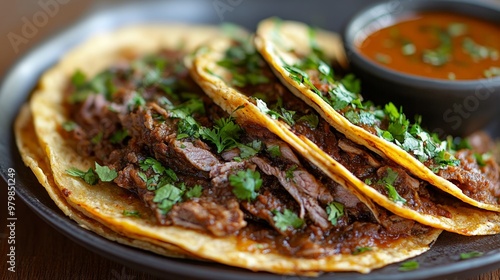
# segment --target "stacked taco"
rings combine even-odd
[[[28,105],[23,108],[16,123],[16,138],[24,160],[63,212],[84,226],[112,240],[169,256],[196,258],[254,270],[286,274],[314,275],[329,271],[357,271],[362,273],[424,253],[444,230],[466,235],[494,234],[500,232],[500,217],[493,193],[483,197],[470,193],[455,194],[456,189],[477,189],[446,175],[462,167],[462,151],[454,151],[440,143],[436,148],[450,164],[445,166],[402,161],[420,155],[414,151],[394,150],[399,140],[387,141],[390,130],[385,126],[390,112],[361,101],[354,79],[349,76],[339,80],[333,73],[334,65],[344,65],[336,36],[328,32],[313,30],[302,24],[269,19],[260,25],[255,38],[238,27],[229,32],[213,27],[175,25],[129,27],[91,40],[70,52],[55,66],[44,74]],[[352,121],[347,110],[334,114],[330,104],[317,103],[317,97],[324,102],[338,98],[339,102],[357,105],[351,111],[378,124],[372,130]],[[499,184],[498,167],[494,161],[485,157],[472,172],[491,184],[491,191]],[[430,170],[436,167],[438,181],[422,175],[417,163]],[[377,142],[352,127],[378,138]],[[385,138],[377,135],[378,130],[387,132]],[[439,182],[448,180],[455,188]]]

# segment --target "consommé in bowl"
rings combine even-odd
[[[357,14],[347,25],[344,32],[345,49],[353,71],[362,81],[363,95],[368,99],[382,105],[390,101],[399,106],[403,106],[405,113],[409,116],[417,114],[423,116],[423,125],[442,136],[449,134],[457,136],[464,136],[482,128],[500,116],[500,5],[453,0],[424,0],[418,1],[400,0],[374,5]]]

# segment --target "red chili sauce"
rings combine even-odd
[[[422,12],[401,17],[392,25],[378,30],[370,34],[363,40],[357,46],[361,53],[376,62],[387,67],[400,72],[437,79],[468,80],[487,78],[500,76],[500,26],[490,22],[475,18],[446,12]]]

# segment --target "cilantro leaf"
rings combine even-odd
[[[467,259],[479,257],[483,255],[483,253],[482,252],[474,251],[470,251],[472,252],[461,253],[459,257],[460,257],[460,260],[465,260]]]
[[[271,211],[274,213],[273,220],[275,221],[275,225],[279,230],[284,231],[285,231],[290,227],[297,229],[303,226],[304,225],[304,221],[297,216],[294,212],[288,209],[285,209],[283,213],[280,212],[276,210]]]
[[[87,79],[85,74],[79,69],[72,74],[71,81],[72,83],[77,89],[83,87],[85,84]]]
[[[233,148],[237,145],[239,137],[242,131],[241,127],[234,122],[232,116],[227,118],[222,118],[215,121],[214,129],[205,128],[201,128],[200,133],[202,138],[211,142],[216,145],[218,154],[225,150]]]
[[[315,114],[307,114],[309,115],[305,115],[299,118],[297,121],[302,121],[306,123],[311,129],[316,129],[319,123],[319,119],[317,115]]]
[[[67,121],[63,123],[62,122],[62,127],[65,131],[69,132],[74,130],[77,126],[77,124],[75,122],[71,121]]]
[[[91,139],[91,143],[96,144],[100,143],[102,140],[103,136],[103,132],[101,131],[92,138]]]
[[[478,165],[481,167],[487,166],[486,165],[486,161],[487,161],[491,158],[491,154],[489,153],[482,154],[478,153],[474,153],[474,156]]]
[[[370,247],[356,247],[354,251],[353,250],[352,255],[357,255],[361,254],[365,252],[371,251],[374,250]]]
[[[158,161],[156,159],[149,157],[139,162],[141,170],[146,171],[150,168],[152,168],[153,171],[158,174],[163,174],[166,168]]]
[[[282,153],[279,145],[271,145],[267,147],[266,151],[273,157],[281,157]]]
[[[342,110],[345,108],[358,97],[356,95],[349,91],[341,84],[340,84],[329,91],[328,90],[329,96],[329,102],[333,108],[333,109],[338,110]]]
[[[205,114],[205,109],[203,101],[199,98],[193,98],[177,106],[173,109],[170,111],[171,117],[175,118],[184,119],[193,115],[197,113],[201,114]]]
[[[397,203],[402,203],[402,204],[406,203],[406,200],[399,195],[394,186],[393,186],[396,181],[398,177],[398,173],[394,171],[390,168],[387,168],[387,170],[386,177],[382,178],[381,182],[383,183],[388,193],[389,199]]]
[[[416,270],[417,269],[419,268],[419,263],[417,261],[413,260],[409,261],[407,261],[401,264],[398,270],[403,272]]]
[[[96,173],[94,172],[92,168],[90,168],[86,171],[83,171],[76,168],[71,168],[67,170],[66,169],[66,173],[71,176],[80,178],[84,180],[87,183],[91,185],[93,185],[97,184],[98,180]]]
[[[326,210],[326,211],[328,215],[328,219],[332,224],[332,225],[336,226],[337,224],[338,219],[344,215],[344,205],[340,203],[336,202],[331,202],[333,203],[328,204]]]
[[[110,182],[114,180],[118,175],[116,171],[111,169],[107,166],[102,166],[95,162],[95,172],[98,176],[101,181],[104,182]]]
[[[121,130],[117,130],[112,136],[111,135],[110,142],[114,144],[118,144],[122,142],[127,136],[129,136],[128,132],[124,129],[119,129]]]
[[[141,217],[140,213],[136,210],[123,210],[123,213],[122,214],[127,217],[135,217],[139,218]]]
[[[298,167],[298,165],[293,165],[293,166],[286,170],[285,174],[287,175],[285,176],[287,181],[294,180],[294,173],[295,171]]]
[[[341,79],[340,82],[348,91],[355,93],[360,93],[361,91],[361,84],[360,80],[355,77],[356,76],[352,74],[348,74]]]
[[[190,189],[185,193],[185,197],[189,199],[195,197],[200,197],[202,194],[203,189],[201,185],[196,185]]]
[[[263,182],[260,173],[257,171],[252,171],[250,168],[245,171],[238,171],[236,175],[232,174],[229,176],[229,180],[230,184],[233,188],[232,192],[238,199],[243,200],[254,200],[257,196],[257,192],[260,188]]]
[[[199,138],[200,134],[200,126],[198,122],[192,117],[188,116],[180,120],[177,124],[178,128],[178,132],[177,139],[181,139],[190,137]]]
[[[183,193],[181,189],[171,184],[166,184],[159,187],[155,192],[155,197],[153,198],[153,202],[157,203],[158,208],[160,209],[163,214],[167,214],[172,208],[175,204],[181,201]]]
[[[128,108],[129,110],[133,110],[140,107],[144,106],[146,103],[145,99],[137,92],[134,92],[133,96],[132,97],[129,101],[128,104]]]
[[[246,145],[242,144],[237,144],[238,149],[239,147],[240,153],[240,158],[242,159],[246,159],[251,157],[255,155],[261,150],[262,146],[262,142],[258,140],[255,140],[250,143]]]

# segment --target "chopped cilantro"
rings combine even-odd
[[[75,122],[71,121],[67,121],[63,123],[62,122],[62,127],[65,131],[69,132],[74,130],[77,126],[77,124]]]
[[[100,143],[102,140],[103,136],[103,132],[101,131],[92,138],[91,139],[91,143],[96,144]]]
[[[326,211],[328,215],[328,219],[332,224],[332,225],[336,226],[337,224],[338,219],[344,215],[344,205],[340,203],[336,202],[331,202],[333,203],[328,204],[326,210]]]
[[[182,198],[183,192],[181,189],[171,184],[164,184],[158,188],[155,192],[155,197],[153,198],[153,202],[157,203],[158,208],[160,209],[163,214],[168,213],[176,203],[180,202]]]
[[[402,204],[406,203],[406,200],[399,195],[394,186],[394,184],[396,181],[398,177],[398,173],[394,171],[390,168],[387,168],[387,172],[385,177],[383,178],[382,178],[381,182],[385,187],[388,193],[389,199],[397,203],[402,203]]]
[[[257,196],[257,190],[258,192],[263,182],[260,173],[257,171],[252,171],[250,168],[245,171],[238,171],[236,175],[232,174],[229,176],[229,180],[230,184],[233,188],[232,192],[238,199],[243,200],[254,200]]]
[[[242,144],[237,144],[238,149],[239,147],[240,153],[240,159],[246,159],[251,157],[257,154],[262,148],[262,142],[258,140],[255,140],[250,143],[246,145]]]
[[[179,120],[177,124],[178,130],[177,139],[182,139],[190,137],[199,138],[200,134],[200,129],[201,129],[200,125],[193,117],[189,116]]]
[[[458,22],[453,22],[455,23],[450,23],[447,28],[447,32],[453,37],[456,37],[464,35],[467,31],[468,27],[466,24]]]
[[[203,101],[199,98],[193,98],[177,106],[173,109],[170,111],[171,117],[175,118],[184,119],[191,116],[196,113],[203,114],[205,113],[205,109]]]
[[[72,83],[77,89],[83,87],[85,84],[87,79],[85,74],[79,69],[75,71],[71,78],[71,81]]]
[[[286,175],[286,177],[285,175],[287,181],[294,180],[294,173],[295,171],[298,167],[298,165],[294,165],[285,171]]]
[[[349,91],[353,93],[360,93],[361,91],[361,83],[359,79],[357,79],[355,75],[351,74],[347,74],[347,75],[343,77],[340,81],[341,84]]]
[[[371,101],[363,102],[360,93],[359,81],[351,74],[338,81],[324,77],[332,73],[326,69],[327,64],[321,61],[318,51],[314,50],[311,54],[292,66],[288,65],[282,60],[282,67],[289,73],[289,77],[296,82],[305,86],[317,94],[327,103],[341,114],[353,124],[372,126],[376,131],[379,137],[393,143],[423,162],[432,170],[441,169],[457,165],[461,162],[454,158],[451,147],[434,135],[420,128],[421,118],[416,118],[415,124],[411,124],[404,113],[393,104],[389,103],[382,108],[374,106]],[[316,86],[312,84],[309,70],[314,71],[321,83],[324,92],[320,92]],[[257,106],[262,111],[268,113],[275,118],[279,117],[278,112],[270,111],[264,102],[257,101]],[[445,46],[450,35],[437,33],[441,42]],[[411,43],[404,40],[403,43]],[[440,51],[445,51],[444,47]],[[379,127],[384,124],[384,128]],[[430,55],[438,55],[435,53]]]
[[[116,171],[111,169],[107,166],[102,166],[95,162],[95,172],[98,176],[101,181],[104,182],[110,182],[114,180],[117,176],[118,175]]]
[[[120,143],[128,136],[129,136],[128,132],[124,129],[119,129],[121,130],[118,130],[111,136],[110,141],[111,143],[116,144]]]
[[[239,40],[238,44],[227,49],[224,58],[218,62],[218,65],[228,69],[232,75],[231,83],[238,87],[244,87],[248,85],[255,85],[264,84],[269,82],[269,78],[265,76],[261,70],[263,65],[265,65],[263,60],[253,47],[250,42]]]
[[[123,213],[122,214],[127,217],[135,217],[139,218],[141,217],[140,213],[136,210],[123,210]]]
[[[134,92],[134,94],[128,103],[128,106],[129,110],[133,110],[140,107],[144,106],[146,103],[145,99],[138,93],[136,92]]]
[[[465,260],[467,259],[479,257],[483,255],[483,253],[482,252],[474,251],[470,251],[472,252],[461,253],[459,257],[460,257],[460,260]]]
[[[142,161],[140,161],[140,166],[141,170],[146,171],[150,168],[152,168],[153,171],[158,174],[162,174],[165,170],[166,169],[160,162],[153,158],[149,157]]]
[[[375,55],[375,59],[379,62],[384,64],[388,64],[391,63],[391,59],[392,60],[390,56],[386,54],[378,53]]]
[[[274,119],[281,119],[287,123],[288,125],[293,126],[295,123],[294,117],[296,112],[295,111],[291,111],[284,108],[279,105],[276,106],[276,110],[272,110],[268,108],[266,103],[260,99],[256,99],[256,105],[259,110],[264,113],[269,115],[270,116]]]
[[[486,165],[486,161],[487,161],[491,158],[491,154],[489,153],[482,154],[478,153],[474,153],[474,156],[478,165],[481,167],[487,166]]]
[[[419,263],[417,261],[413,260],[409,261],[407,261],[401,264],[398,270],[403,272],[416,270],[417,269],[419,268]]]
[[[144,160],[140,161],[139,163],[141,170],[146,171],[151,168],[156,175],[149,178],[146,180],[142,179],[147,182],[148,188],[149,189],[153,188],[163,182],[167,182],[172,183],[178,181],[178,178],[175,172],[169,168],[164,167],[160,162],[153,158],[149,157]]]
[[[266,151],[273,157],[281,157],[282,153],[279,145],[271,145],[267,147]]]
[[[272,211],[274,215],[273,220],[275,221],[275,225],[279,230],[284,231],[285,231],[290,227],[297,229],[303,226],[304,225],[304,221],[297,216],[294,212],[288,209],[285,209],[283,213],[279,212],[278,210],[274,210]]]
[[[201,185],[196,185],[190,189],[189,190],[185,192],[185,197],[189,199],[192,198],[197,198],[201,196],[202,194],[203,189]]]
[[[372,185],[372,180],[370,178],[366,178],[368,179],[365,179],[364,183],[367,185]]]
[[[232,116],[227,118],[222,118],[215,121],[214,129],[204,128],[200,129],[200,134],[202,138],[211,142],[216,145],[218,154],[225,150],[233,148],[237,145],[237,141],[242,131],[241,127],[233,121]]]
[[[371,251],[374,250],[370,247],[356,247],[354,251],[353,250],[352,255],[357,255],[361,254],[365,252]]]
[[[306,123],[311,129],[316,129],[319,123],[319,119],[317,115],[315,114],[307,114],[309,115],[305,115],[299,118],[297,121],[302,121]]]
[[[349,91],[341,84],[340,84],[328,92],[329,94],[329,99],[328,101],[335,110],[341,110],[345,108],[354,101],[357,97],[356,95]]]
[[[84,180],[87,184],[93,185],[97,184],[98,180],[97,174],[96,174],[91,167],[87,171],[83,171],[76,168],[71,168],[67,170],[66,169],[66,173],[71,176],[80,178]]]

